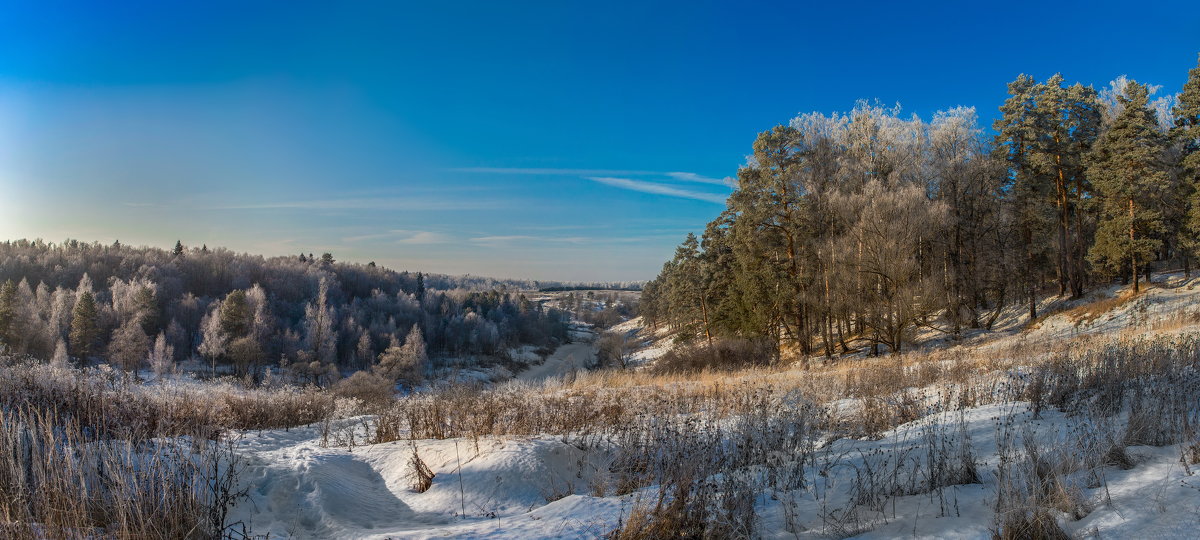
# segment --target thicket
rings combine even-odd
[[[90,359],[103,359],[131,371],[154,363],[156,372],[169,371],[179,362],[192,359],[215,371],[262,377],[268,367],[285,366],[306,381],[327,384],[336,381],[342,371],[372,367],[389,348],[418,338],[431,358],[467,355],[497,355],[518,344],[549,346],[567,341],[567,314],[507,290],[537,283],[499,282],[395,272],[378,266],[334,262],[332,258],[294,257],[263,258],[219,249],[177,247],[173,250],[69,241],[60,244],[21,240],[0,243],[0,343],[9,353],[87,364]],[[495,286],[489,290],[466,289],[480,285]]]
[[[983,133],[973,107],[938,112],[931,121],[902,116],[899,110],[861,102],[847,114],[806,114],[759,134],[725,209],[698,237],[689,234],[656,279],[645,285],[640,310],[649,322],[709,342],[724,337],[771,339],[783,354],[835,356],[868,347],[873,352],[901,352],[917,330],[929,330],[958,338],[972,329],[991,328],[1005,306],[1027,305],[1030,319],[1037,319],[1037,297],[1051,291],[1074,298],[1117,277],[1137,288],[1154,271],[1190,267],[1200,239],[1200,66],[1193,69],[1181,94],[1153,99],[1151,87],[1121,77],[1105,91],[1066,82],[1058,74],[1041,83],[1023,74],[1011,83],[991,138]]]

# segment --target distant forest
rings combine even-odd
[[[679,329],[681,338],[766,340],[788,353],[836,355],[865,347],[899,353],[917,328],[959,337],[968,329],[991,328],[1004,308],[1020,304],[1036,320],[1039,295],[1056,292],[1074,298],[1118,278],[1136,291],[1155,271],[1189,269],[1200,244],[1200,70],[1197,66],[1179,94],[1153,98],[1156,88],[1121,77],[1105,90],[1067,83],[1058,74],[1041,83],[1023,74],[1007,86],[1009,95],[989,136],[982,132],[974,108],[956,108],[936,114],[930,122],[902,116],[898,110],[861,101],[849,114],[806,114],[758,135],[746,165],[737,171],[737,186],[723,211],[698,238],[689,234],[655,280],[645,286],[640,309],[650,323]]]
[[[408,343],[434,358],[467,355],[503,355],[507,348],[522,344],[552,346],[568,340],[568,313],[532,301],[519,291],[535,291],[546,283],[399,272],[375,265],[336,262],[331,254],[264,258],[217,248],[175,246],[174,250],[72,241],[58,243],[20,240],[0,243],[0,348],[46,360],[80,363],[100,358],[130,370],[156,363],[159,370],[188,359],[241,374],[262,374],[262,367],[282,365],[316,383],[335,381],[341,371],[375,366],[381,354],[416,338],[425,344]]]

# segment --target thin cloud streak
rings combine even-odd
[[[472,237],[468,241],[477,245],[490,247],[505,246],[511,246],[515,244],[562,244],[597,246],[620,244],[642,243],[647,241],[679,239],[684,233],[674,232],[668,233],[662,230],[653,230],[643,234],[608,236],[551,236],[518,234],[514,235],[495,235]]]
[[[425,199],[411,198],[359,198],[357,199],[335,199],[300,201],[268,202],[239,205],[231,205],[212,207],[211,210],[257,210],[280,209],[313,210],[388,210],[423,211],[478,210],[500,208],[507,205],[499,201]]]
[[[725,204],[727,196],[718,194],[699,192],[656,183],[623,178],[605,177],[585,177],[589,180],[617,188],[647,193],[677,197],[721,204]]]
[[[700,183],[725,186],[730,188],[733,184],[733,180],[728,177],[721,179],[707,177],[699,175],[695,173],[685,172],[669,172],[665,175],[679,181]]]
[[[636,170],[593,169],[547,168],[516,168],[494,167],[471,167],[469,168],[452,168],[447,171],[454,172],[488,174],[552,175],[567,176],[582,176],[586,177],[597,176],[611,177],[616,176],[654,176],[667,177],[677,181],[727,186],[732,186],[733,178],[713,178],[690,172],[675,171],[671,172]]]
[[[582,244],[592,242],[592,239],[584,237],[553,237],[526,235],[497,235],[495,236],[486,236],[471,238],[470,241],[477,244],[488,246],[508,245],[514,243],[553,243]]]
[[[399,229],[395,229],[382,233],[361,235],[342,238],[344,243],[357,243],[365,241],[390,241],[397,244],[414,245],[428,245],[448,243],[454,241],[454,237],[446,234],[430,231]]]
[[[447,169],[451,172],[493,174],[547,175],[574,176],[609,175],[661,175],[665,173],[653,171],[594,169],[541,168],[516,168],[494,167],[468,167]]]

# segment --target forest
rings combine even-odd
[[[736,190],[699,238],[690,233],[654,280],[645,286],[640,310],[648,322],[680,332],[681,340],[764,340],[785,356],[835,355],[858,350],[902,352],[916,330],[930,330],[957,340],[972,329],[990,328],[1005,307],[1023,306],[1030,320],[1038,319],[1037,298],[1048,293],[1074,299],[1117,278],[1137,290],[1157,272],[1181,269],[1188,274],[1200,244],[1200,66],[1195,67],[1180,94],[1158,96],[1159,88],[1120,77],[1106,89],[1067,83],[1060,74],[1040,82],[1025,74],[1008,84],[1008,97],[988,133],[973,108],[951,108],[927,121],[878,104],[860,102],[847,114],[806,113],[758,135],[745,165],[738,170]]]
[[[20,240],[0,243],[0,344],[9,354],[26,355],[64,365],[87,365],[90,360],[104,359],[129,371],[148,368],[160,373],[188,361],[219,372],[261,378],[268,367],[285,367],[304,381],[324,385],[337,380],[342,372],[367,368],[408,354],[407,361],[425,369],[432,359],[473,355],[501,355],[517,344],[551,346],[567,341],[567,313],[532,301],[518,291],[538,289],[538,282],[397,272],[375,265],[337,262],[331,254],[265,258],[205,246],[188,248],[178,242],[173,250],[70,240],[60,243]]]

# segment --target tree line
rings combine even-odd
[[[805,114],[759,135],[723,211],[698,238],[690,233],[656,278],[644,286],[640,309],[649,324],[673,328],[683,340],[750,339],[772,341],[781,353],[834,356],[864,347],[900,353],[917,328],[960,337],[966,329],[991,328],[1005,308],[1020,305],[1035,320],[1040,295],[1053,293],[1074,298],[1117,277],[1137,290],[1153,271],[1181,268],[1188,273],[1200,239],[1200,65],[1191,70],[1181,94],[1155,98],[1156,88],[1121,77],[1102,91],[1055,76],[1041,82],[1023,74],[1011,83],[991,136],[984,133],[973,108],[955,108],[935,114],[931,121],[901,116],[900,110],[860,101],[848,114]]]
[[[539,283],[397,272],[373,264],[349,264],[335,261],[332,255],[266,258],[222,249],[186,248],[178,242],[173,250],[70,240],[60,243],[20,240],[0,243],[0,346],[11,352],[64,363],[106,360],[125,369],[172,370],[177,362],[191,360],[221,371],[259,375],[269,366],[281,366],[309,381],[324,384],[336,380],[343,371],[363,369],[399,376],[401,356],[411,369],[412,359],[481,355],[504,355],[508,348],[521,344],[550,346],[567,341],[569,314],[531,301],[517,291],[537,288]]]

